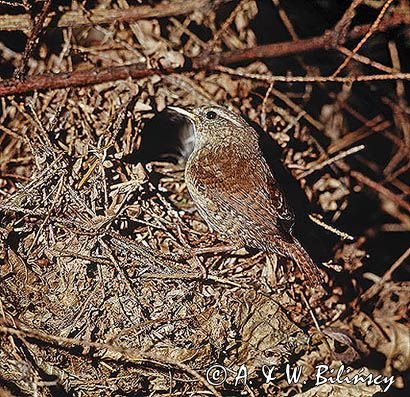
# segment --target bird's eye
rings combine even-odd
[[[216,118],[217,116],[216,112],[212,111],[210,111],[206,113],[206,115],[207,119],[211,120]]]

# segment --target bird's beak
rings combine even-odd
[[[172,106],[168,106],[168,110],[169,109],[182,115],[191,121],[195,124],[197,124],[199,121],[199,117],[193,113],[186,110],[182,108]]]

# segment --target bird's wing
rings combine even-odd
[[[198,193],[206,198],[206,202],[215,210],[218,208],[224,214],[235,217],[242,222],[243,227],[239,226],[240,231],[246,239],[260,239],[264,240],[272,238],[279,237],[287,241],[292,241],[291,231],[294,221],[294,216],[292,211],[289,207],[283,194],[273,177],[266,163],[257,152],[246,152],[244,147],[238,154],[238,148],[223,147],[223,150],[209,151],[198,156],[199,161],[192,161],[189,168],[189,174],[194,175]],[[250,232],[251,236],[247,237]]]

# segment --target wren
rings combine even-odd
[[[189,110],[169,106],[170,109],[179,113],[188,119],[194,126],[194,149],[187,162],[185,170],[185,179],[188,190],[200,214],[210,228],[220,234],[222,238],[237,246],[248,247],[290,258],[308,278],[309,282],[314,285],[320,284],[322,279],[320,271],[304,248],[292,234],[295,218],[282,190],[274,176],[271,172],[259,146],[258,133],[240,116],[224,107],[216,106],[204,106]]]

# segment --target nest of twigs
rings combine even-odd
[[[406,93],[409,88],[408,26],[410,11],[406,2],[354,1],[336,5],[330,1],[297,2],[267,1],[130,1],[60,2],[0,2],[1,106],[0,149],[0,396],[70,396],[237,395],[370,396],[384,390],[385,384],[315,384],[315,367],[321,363],[338,369],[342,364],[354,371],[395,378],[390,394],[405,393],[409,356],[407,260],[410,222],[405,177],[409,167],[410,122]],[[249,250],[187,255],[192,249],[214,247],[221,243],[197,212],[184,183],[184,163],[193,147],[192,130],[165,110],[167,105],[192,106],[209,103],[227,105],[257,125],[265,156],[281,183],[297,215],[296,233],[326,274],[324,288],[310,288],[293,262]],[[302,379],[292,385],[284,376],[286,364],[303,367]],[[215,363],[228,369],[226,379],[218,385],[220,372],[210,370]],[[247,367],[247,383],[234,381],[236,372]],[[268,365],[275,380],[267,383],[261,368]]]

